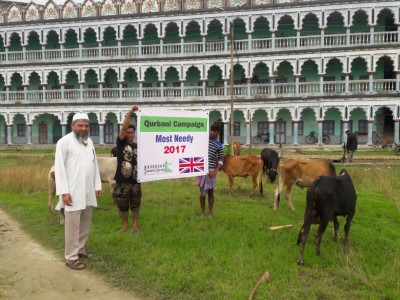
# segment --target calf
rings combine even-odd
[[[334,230],[334,239],[337,243],[339,224],[336,216],[347,216],[344,228],[345,235],[343,244],[348,245],[348,236],[352,220],[355,213],[355,209],[357,196],[351,178],[345,169],[342,169],[339,176],[322,176],[316,179],[308,189],[307,194],[306,206],[304,218],[304,223],[298,235],[297,244],[301,244],[301,249],[297,264],[304,265],[303,257],[305,244],[310,230],[311,224],[320,224],[315,237],[316,251],[316,255],[320,256],[320,245],[323,234],[330,220],[333,220]]]
[[[238,142],[233,142],[233,154],[236,156],[240,156],[242,148],[241,149],[241,144]]]
[[[269,179],[272,184],[275,180],[277,174],[277,170],[279,162],[279,158],[278,154],[275,150],[267,148],[264,148],[261,153],[261,157],[264,163],[263,168],[264,174],[268,175]]]
[[[262,180],[263,162],[261,157],[254,155],[242,156],[238,156],[226,155],[224,158],[224,163],[222,169],[222,171],[229,177],[230,191],[231,194],[234,181],[234,177],[244,177],[251,176],[253,185],[252,191],[251,189],[250,193],[250,197],[258,186],[260,187],[259,192],[261,196],[263,193]]]
[[[274,208],[274,212],[278,209],[280,198],[280,193],[286,185],[286,190],[284,195],[288,202],[289,207],[294,211],[295,209],[292,203],[291,198],[292,189],[295,184],[300,187],[306,187],[310,186],[315,179],[320,176],[326,176],[335,175],[335,167],[331,162],[327,161],[315,161],[300,159],[289,159],[285,161],[280,163],[278,167],[279,181],[278,186],[275,191]]]

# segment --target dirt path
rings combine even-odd
[[[72,299],[76,300],[101,299],[99,300],[124,299],[140,299],[131,293],[126,293],[112,287],[107,283],[98,275],[88,270],[78,271],[71,270],[64,265],[64,261],[40,245],[21,230],[19,224],[0,209],[0,299],[21,299],[40,300],[47,299],[68,300]]]

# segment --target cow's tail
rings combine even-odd
[[[281,166],[279,163],[277,168],[278,178],[278,186],[275,191],[275,197],[274,210],[275,210],[279,207],[280,199],[280,194],[283,189],[284,178],[283,177],[281,170]]]
[[[334,164],[331,162],[329,162],[329,175],[336,175],[336,170]]]

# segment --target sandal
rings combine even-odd
[[[78,260],[73,260],[71,261],[66,261],[66,266],[67,266],[72,269],[75,270],[82,270],[86,268],[86,265],[82,263]]]
[[[84,258],[88,259],[92,257],[94,255],[91,253],[83,252],[85,253],[78,253],[78,257],[80,258]]]

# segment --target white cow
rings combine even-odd
[[[97,157],[98,162],[101,180],[104,183],[109,183],[111,192],[115,184],[114,177],[116,171],[117,163],[117,157],[101,157]],[[54,199],[56,191],[55,172],[55,168],[53,164],[48,174],[48,191],[49,195],[48,206],[50,212],[51,220],[51,224],[55,223],[54,222]],[[62,209],[60,212],[60,225],[64,225],[64,213]]]

